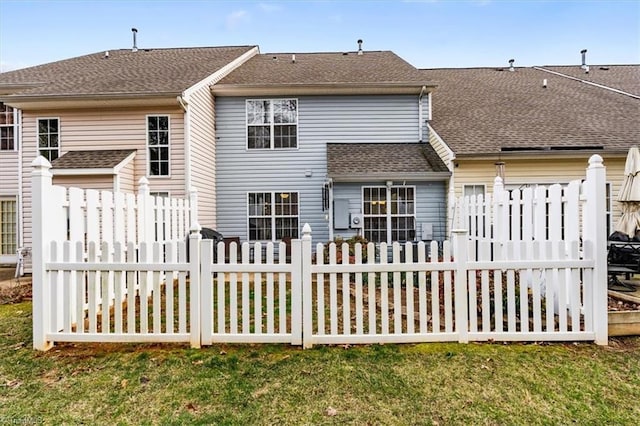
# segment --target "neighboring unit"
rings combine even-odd
[[[151,193],[183,197],[192,189],[198,190],[202,226],[214,227],[216,221],[215,172],[214,99],[209,89],[211,85],[258,52],[255,46],[233,47],[112,50],[0,74],[0,262],[15,262],[18,247],[31,246],[31,162],[41,154],[53,163],[54,184],[129,192],[133,191],[141,177],[148,177]]]
[[[584,164],[593,153],[603,157],[608,179],[607,192],[608,234],[620,213],[615,201],[623,178],[625,158],[630,147],[640,143],[640,65],[592,66],[586,69],[577,64],[573,66],[520,68],[421,69],[425,78],[437,85],[433,95],[433,116],[429,123],[430,141],[453,173],[450,189],[455,196],[484,194],[490,192],[496,176],[502,176],[506,189],[557,183],[565,184],[582,176]]]

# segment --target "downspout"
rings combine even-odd
[[[422,86],[418,100],[418,104],[419,124],[419,129],[418,127],[419,133],[419,142],[423,142],[423,108],[422,101],[424,94],[426,91],[426,86]]]
[[[329,207],[329,219],[328,217],[329,225],[329,241],[334,241],[334,216],[333,195],[334,197],[333,190],[333,182],[331,178],[329,178],[329,192],[328,196],[329,200],[328,199]]]
[[[184,187],[185,195],[188,195],[191,189],[191,162],[190,160],[191,156],[190,133],[190,123],[189,104],[184,98],[184,91],[183,94],[176,97],[177,101],[184,112],[184,137],[183,137],[185,161],[184,179],[185,189]]]
[[[20,250],[23,246],[24,242],[24,231],[23,208],[23,162],[23,146],[22,111],[17,109],[17,112],[18,142],[18,192],[17,197],[18,213],[17,221],[18,225],[17,246]]]

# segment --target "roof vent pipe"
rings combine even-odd
[[[296,62],[296,58],[295,54],[292,54],[292,63],[295,63]]]
[[[510,66],[508,70],[512,72],[515,71],[514,65],[513,65],[515,61],[514,59],[511,59],[508,61]]]
[[[105,51],[104,55],[104,59],[108,59],[109,57],[109,51]]]
[[[138,51],[137,44],[137,34],[138,30],[136,28],[132,28],[131,30],[133,34],[133,43],[132,52],[136,52]]]
[[[358,39],[357,41],[358,45],[358,50],[357,54],[359,55],[363,55],[362,45],[363,41],[362,39]]]
[[[582,51],[581,49],[582,62],[581,67],[583,70],[587,70],[588,68],[586,64],[586,57],[587,49],[583,49]]]

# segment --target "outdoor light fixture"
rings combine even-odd
[[[499,176],[502,180],[504,184],[505,178],[505,162],[499,161],[495,163],[496,171],[496,176]]]

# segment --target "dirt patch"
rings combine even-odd
[[[29,281],[11,282],[7,285],[0,287],[0,304],[7,304],[20,303],[24,301],[28,301],[32,300],[32,287],[30,279]]]
[[[640,310],[640,304],[633,302],[623,300],[616,298],[612,296],[608,296],[608,312],[625,311],[631,311]]]

